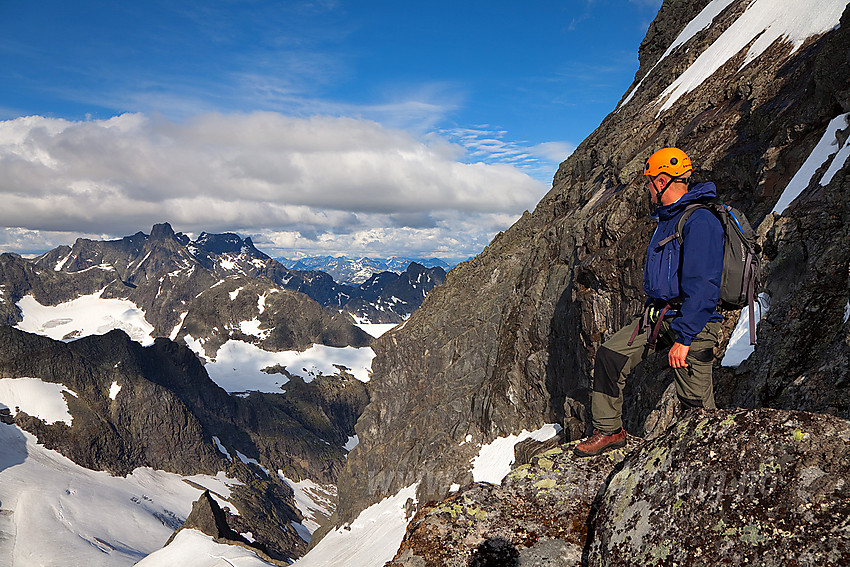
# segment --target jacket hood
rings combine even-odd
[[[716,185],[710,181],[705,183],[699,183],[689,187],[689,190],[677,201],[671,204],[658,207],[656,214],[659,220],[667,220],[678,215],[690,204],[701,200],[715,198],[717,195]]]

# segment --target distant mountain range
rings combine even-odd
[[[360,323],[400,323],[419,307],[427,294],[445,280],[445,269],[410,262],[399,272],[379,271],[357,286],[339,283],[322,270],[291,270],[256,248],[251,240],[234,234],[201,233],[195,241],[162,222],[149,231],[110,241],[80,239],[30,260],[11,253],[0,254],[0,441],[8,438],[16,441],[15,449],[0,446],[0,473],[8,459],[26,460],[28,451],[10,423],[36,436],[44,451],[57,450],[79,465],[74,474],[86,479],[85,468],[124,476],[142,466],[181,475],[225,473],[235,487],[215,495],[236,512],[226,520],[241,533],[251,533],[255,547],[277,561],[291,560],[303,553],[311,532],[334,509],[316,513],[315,498],[327,500],[356,440],[354,425],[368,401],[368,372],[373,338]],[[125,533],[111,535],[88,514],[71,522],[73,530],[97,532],[92,539],[129,557],[151,552],[150,548],[131,549],[112,541],[127,538]],[[35,414],[42,395],[29,392],[33,385],[73,392],[59,395],[60,407],[68,407],[69,420],[54,424]],[[169,503],[163,496],[141,497],[157,499],[152,513],[170,517],[158,538],[182,524],[189,502]],[[45,478],[66,473],[47,465],[34,474]],[[32,534],[54,532],[49,516]],[[71,538],[76,553],[88,553],[88,544]],[[16,491],[0,491],[3,503],[16,500]],[[7,534],[0,522],[0,540]]]
[[[342,313],[350,313],[358,323],[400,323],[419,307],[429,291],[445,280],[445,270],[441,266],[427,268],[421,264],[408,262],[402,270],[375,272],[358,285],[339,283],[325,271],[291,269],[257,249],[251,240],[231,233],[217,234],[203,233],[194,241],[182,233],[175,233],[168,223],[154,225],[149,236],[141,232],[112,242],[78,239],[73,246],[61,246],[31,261],[10,253],[0,256],[0,284],[7,292],[0,296],[0,321],[13,325],[20,321],[20,311],[16,304],[26,295],[32,295],[43,305],[54,305],[102,290],[102,297],[128,299],[145,312],[145,318],[155,328],[153,336],[172,336],[194,305],[202,305],[204,293],[221,293],[213,288],[226,280],[230,291],[245,285],[287,290],[306,295],[295,302],[303,303],[309,298],[327,313],[323,318],[335,318]],[[334,346],[363,342],[338,334],[329,342],[295,332],[298,344],[285,347],[304,348],[313,342]],[[295,310],[290,304],[289,319],[295,312],[303,314],[313,309],[305,303]],[[328,321],[315,324],[326,334],[332,326]],[[211,328],[224,329],[211,320]],[[391,263],[397,270],[403,261]],[[266,345],[271,350],[278,350],[276,346]]]
[[[363,257],[354,259],[343,256],[311,256],[295,260],[280,257],[276,259],[287,268],[303,271],[321,271],[331,275],[336,282],[346,285],[357,286],[365,282],[374,275],[384,271],[400,274],[406,271],[412,262],[428,268],[439,267],[447,271],[458,263],[436,258],[425,259],[402,257],[378,258]]]

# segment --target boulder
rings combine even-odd
[[[516,466],[500,485],[476,483],[438,504],[422,508],[412,520],[396,557],[389,565],[395,567],[445,566],[450,567],[497,565],[579,565],[592,528],[588,523],[592,506],[598,492],[612,472],[627,455],[642,443],[640,439],[630,437],[628,447],[609,452],[598,458],[583,459],[572,455],[573,443],[555,447],[531,458],[529,463]]]
[[[721,558],[733,565],[756,564],[766,566],[795,565],[849,565],[850,557],[850,422],[836,417],[805,412],[758,409],[695,413],[673,425],[666,433],[629,455],[609,482],[601,498],[588,558],[590,566],[615,565],[716,565]]]

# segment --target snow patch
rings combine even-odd
[[[235,300],[238,296],[240,292],[244,289],[244,287],[240,287],[235,290],[231,292],[229,292],[229,296],[231,301]],[[223,261],[222,264],[224,263]]]
[[[77,398],[77,394],[61,384],[45,382],[36,378],[2,378],[0,382],[0,408],[8,408],[14,416],[20,411],[32,416],[43,420],[49,424],[63,422],[70,426],[73,418],[69,411],[66,399],[63,393],[67,392]]]
[[[837,153],[830,167],[819,182],[822,186],[828,184],[834,175],[845,164],[850,148],[850,143],[845,143],[842,148],[835,132],[847,127],[850,117],[850,113],[837,116],[830,122],[820,140],[806,160],[788,184],[771,212],[782,214],[792,201],[798,197],[809,185],[817,170],[833,155]]]
[[[113,381],[110,387],[109,394],[110,399],[114,401],[116,398],[121,389],[121,385],[118,384],[117,381]]]
[[[396,495],[387,498],[363,511],[354,522],[349,525],[331,531],[311,550],[292,565],[297,567],[328,567],[349,566],[354,567],[381,566],[393,558],[403,538],[409,519],[406,515],[405,507],[410,499],[415,505],[418,483],[400,490]]]
[[[621,107],[630,101],[633,96],[639,89],[643,82],[661,62],[677,48],[686,43],[698,33],[711,25],[716,17],[735,0],[713,0],[689,23],[648,72],[622,102]]]
[[[240,322],[239,327],[240,330],[243,334],[257,337],[261,339],[267,338],[271,332],[272,329],[267,329],[261,330],[260,328],[261,322],[256,318],[252,320]]]
[[[230,339],[217,352],[214,360],[208,360],[204,353],[202,341],[187,336],[184,341],[203,360],[207,360],[205,367],[211,379],[218,385],[231,393],[254,391],[270,393],[281,393],[281,387],[290,380],[283,374],[262,372],[261,370],[279,365],[286,368],[288,372],[301,376],[308,383],[320,374],[329,375],[337,374],[338,370],[334,365],[344,366],[359,380],[368,383],[374,351],[370,348],[360,348],[348,347],[338,348],[321,345],[315,345],[303,352],[295,351],[268,352],[252,344]]]
[[[658,114],[671,108],[680,97],[696,88],[722,66],[752,42],[742,64],[741,69],[757,58],[777,40],[782,40],[791,44],[791,53],[800,48],[807,38],[828,32],[837,27],[848,0],[810,0],[803,2],[799,0],[754,0],[742,15],[677,78],[658,98],[665,101]],[[717,9],[724,0],[716,0],[703,10]]]
[[[754,352],[754,345],[750,345],[749,332],[749,309],[746,307],[741,310],[737,324],[731,336],[723,357],[721,361],[721,366],[733,367],[737,367]],[[755,324],[757,325],[769,308],[770,304],[770,297],[765,293],[761,293],[758,298],[755,304],[755,315],[756,319]]]
[[[55,271],[61,271],[65,264],[70,260],[73,255],[73,253],[69,253],[69,254],[55,265],[54,270]]]
[[[561,431],[562,427],[557,424],[548,424],[533,432],[523,430],[520,434],[497,438],[489,444],[482,446],[477,457],[470,460],[473,466],[471,471],[473,475],[474,482],[486,482],[494,484],[501,484],[502,480],[510,473],[510,468],[514,461],[514,448],[516,444],[530,438],[539,441],[545,441],[555,436]]]
[[[188,310],[180,315],[178,324],[174,328],[169,335],[169,340],[175,341],[178,334],[184,322],[187,315],[188,315]]]
[[[137,563],[137,567],[170,567],[174,566],[209,567],[257,567],[273,565],[260,559],[256,554],[242,547],[217,543],[212,537],[193,529],[185,529],[180,531],[169,545],[153,553]]]
[[[261,465],[256,459],[250,458],[245,455],[237,450],[237,456],[243,464],[251,464],[255,465],[259,468],[265,473],[267,477],[271,477],[271,474],[268,469]]]
[[[849,299],[845,307],[844,314],[844,318],[843,322],[846,324],[850,318],[850,301]]]
[[[359,322],[354,325],[363,330],[370,335],[376,338],[381,336],[398,325],[394,323],[390,324],[373,324],[366,322]]]
[[[357,435],[349,437],[347,441],[343,447],[346,451],[350,452],[355,447],[359,444],[359,439]]]
[[[217,436],[213,436],[213,441],[216,447],[229,461],[234,460],[230,454],[220,441]]]
[[[14,327],[23,331],[49,337],[55,340],[65,340],[98,334],[104,334],[115,329],[120,329],[127,333],[131,339],[145,346],[153,344],[153,327],[145,318],[145,313],[129,300],[119,299],[101,299],[103,290],[54,306],[43,306],[31,295],[24,296],[17,304],[22,313],[22,321]]]

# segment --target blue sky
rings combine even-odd
[[[5,211],[0,213],[0,246],[7,251],[38,252],[80,237],[121,237],[165,220],[186,233],[233,231],[253,236],[259,247],[274,255],[334,254],[365,255],[417,254],[458,258],[474,254],[547,192],[558,163],[612,111],[637,72],[637,50],[661,0],[582,0],[561,2],[221,1],[193,2],[33,2],[0,4],[0,179]]]

